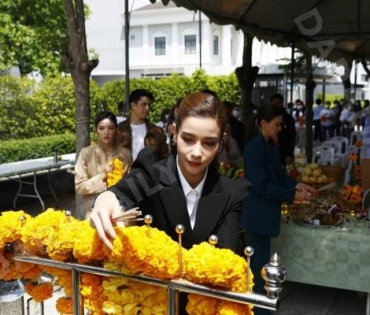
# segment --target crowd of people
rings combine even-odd
[[[230,249],[242,255],[244,247],[250,244],[255,250],[251,263],[255,283],[254,292],[265,294],[264,285],[260,270],[270,259],[270,239],[279,235],[282,203],[301,202],[313,198],[316,192],[314,187],[296,181],[285,174],[284,167],[294,162],[294,151],[300,132],[305,126],[305,105],[299,100],[285,108],[282,94],[273,94],[269,103],[258,107],[246,126],[241,122],[239,106],[231,102],[220,100],[216,93],[208,90],[192,93],[177,101],[172,108],[164,110],[158,123],[149,122],[148,116],[155,97],[147,90],[137,89],[130,94],[130,115],[118,124],[115,116],[108,112],[98,113],[95,122],[95,129],[99,140],[95,146],[90,146],[82,150],[76,163],[76,191],[91,201],[86,204],[87,218],[108,248],[112,248],[112,240],[117,236],[111,219],[134,207],[139,207],[143,215],[150,214],[154,217],[152,226],[164,231],[177,241],[176,226],[181,223],[185,228],[181,244],[186,248],[207,240],[214,233],[218,238],[217,246]],[[350,113],[357,110],[355,106],[343,105],[338,101],[334,105],[317,99],[312,109],[316,141],[324,141],[325,137],[351,130],[353,123]],[[244,178],[232,179],[220,174],[219,163],[227,161],[231,156],[242,157],[244,168]],[[111,187],[106,186],[107,174],[112,171],[111,160],[114,156],[121,158],[126,168],[120,181]],[[180,304],[180,314],[186,314],[186,296],[182,296]],[[254,315],[270,314],[266,309],[254,308]]]

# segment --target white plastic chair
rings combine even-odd
[[[342,154],[346,153],[349,145],[349,141],[347,137],[339,136],[335,136],[337,137],[333,137],[329,140],[335,140],[340,142],[341,144],[341,152]]]
[[[347,169],[349,167],[350,163],[349,158],[350,154],[356,154],[357,156],[359,149],[355,145],[352,145],[348,146],[345,158],[345,163],[344,167]]]
[[[315,147],[313,153],[314,162],[318,164],[319,165],[334,165],[334,148],[330,146],[320,145],[322,146]]]
[[[341,152],[342,147],[342,143],[340,141],[331,139],[331,140],[324,141],[322,144],[324,146],[329,146],[333,148],[334,150],[334,163],[335,165],[339,165],[345,167],[346,162],[345,160],[346,154]]]

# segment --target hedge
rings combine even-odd
[[[75,139],[73,135],[75,131],[75,100],[73,83],[70,76],[62,76],[55,78],[47,78],[39,82],[26,78],[20,78],[6,75],[0,77],[0,163],[42,157],[50,155],[54,146],[60,147],[60,153],[67,153],[75,152]],[[146,78],[130,80],[130,90],[141,88],[149,89],[153,94],[155,98],[149,117],[154,122],[158,122],[163,109],[172,107],[179,99],[192,92],[207,89],[213,90],[221,99],[240,103],[240,92],[235,73],[228,76],[217,76],[213,77],[206,75],[203,70],[197,70],[191,77],[176,74],[156,80]],[[91,132],[94,133],[93,120],[96,114],[103,109],[117,113],[117,104],[125,98],[125,80],[114,80],[100,87],[94,81],[90,81],[90,110]],[[73,143],[69,142],[73,137]]]

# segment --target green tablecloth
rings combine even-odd
[[[346,227],[351,229],[351,231],[344,231],[337,228],[318,228],[302,226],[291,221],[281,224],[281,229],[280,236],[272,239],[272,253],[278,253],[287,272],[287,279],[290,281],[338,288],[364,292],[370,292],[370,222],[366,220],[346,224]]]

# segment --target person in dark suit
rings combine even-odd
[[[176,111],[174,140],[177,144],[177,153],[157,162],[151,150],[143,149],[135,160],[130,172],[125,178],[105,192],[98,196],[89,219],[91,225],[95,227],[100,237],[108,247],[112,248],[111,239],[116,236],[110,219],[120,215],[121,211],[120,201],[126,209],[138,206],[144,215],[150,214],[154,217],[152,226],[164,231],[174,240],[179,240],[175,230],[177,224],[182,224],[185,230],[182,236],[182,245],[186,248],[190,248],[194,245],[208,240],[210,235],[217,235],[218,239],[217,246],[231,249],[236,251],[237,247],[239,221],[242,201],[248,192],[249,184],[245,179],[233,180],[219,174],[216,165],[216,161],[223,135],[226,121],[225,109],[221,101],[216,97],[208,93],[195,92],[185,97],[181,102]],[[181,306],[181,314],[186,314],[184,306]]]
[[[278,135],[278,140],[277,140],[280,157],[282,165],[291,165],[294,161],[294,151],[296,143],[296,131],[294,119],[291,114],[290,114],[284,110],[283,119],[281,126],[281,129]],[[278,93],[275,94],[270,97],[270,103],[284,108],[283,101],[284,103],[284,99],[282,95]]]
[[[256,117],[257,123],[246,127],[251,128],[258,126],[255,134],[247,143],[243,155],[245,177],[251,184],[250,192],[243,202],[240,225],[247,234],[248,244],[254,248],[254,254],[251,260],[251,268],[253,272],[255,284],[254,291],[257,293],[265,294],[264,287],[264,282],[260,274],[262,267],[269,262],[271,254],[270,251],[270,239],[279,235],[281,215],[281,205],[283,202],[292,203],[295,199],[300,201],[309,199],[313,197],[315,193],[315,189],[308,185],[302,183],[298,183],[292,178],[285,175],[282,170],[278,148],[276,145],[276,140],[283,122],[284,108],[278,105],[269,104],[261,106],[258,110]],[[271,314],[266,310],[255,307],[254,314],[256,315]]]

